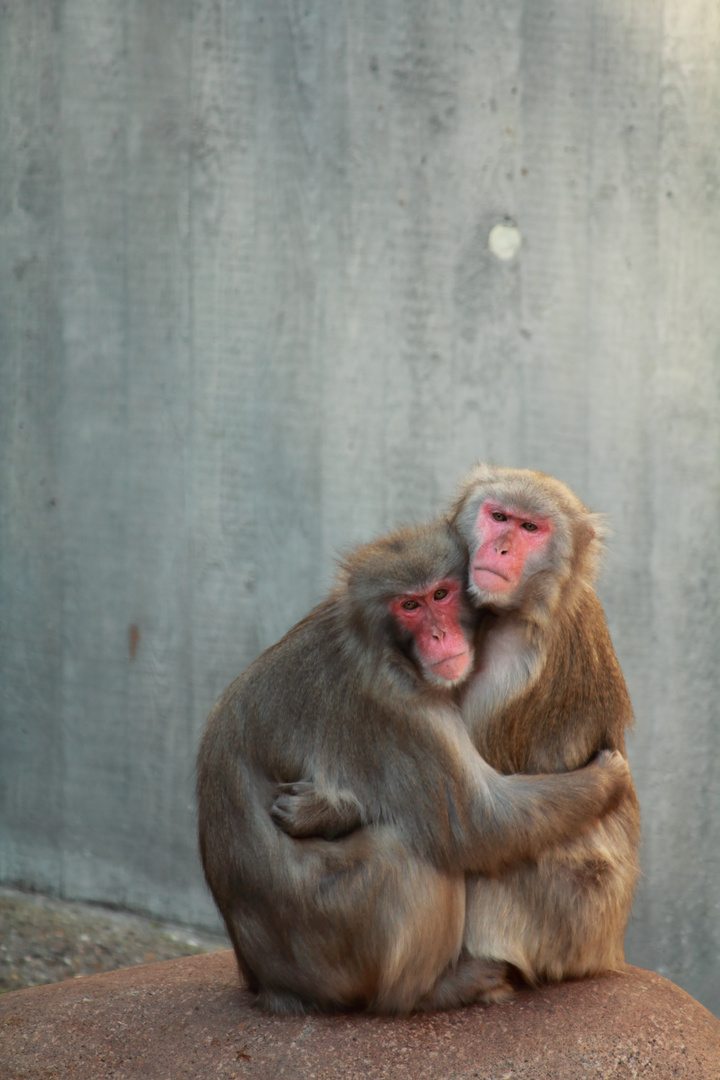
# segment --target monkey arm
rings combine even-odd
[[[301,781],[277,785],[277,794],[269,813],[273,820],[284,832],[295,838],[319,837],[328,840],[333,840],[359,828],[362,823],[360,805],[350,793],[338,793],[333,797],[317,790],[310,781]]]
[[[493,875],[519,862],[536,858],[541,851],[579,835],[618,806],[631,784],[629,765],[618,751],[603,751],[585,768],[562,774],[514,775],[504,776],[496,774],[484,763],[479,779],[480,796],[470,800],[464,813],[456,806],[450,816],[454,819],[453,838],[463,844],[458,854],[466,871]]]
[[[624,758],[617,752],[603,751],[589,766],[569,773],[527,776],[498,774],[480,759],[479,773],[458,786],[448,778],[445,794],[449,835],[437,834],[440,851],[428,852],[433,857],[465,871],[492,875],[520,862],[533,859],[542,851],[565,840],[575,838],[618,805],[630,783],[629,769]],[[329,840],[341,837],[365,824],[358,800],[348,792],[333,796],[317,790],[310,781],[279,785],[270,813],[277,826],[294,838],[318,837]]]

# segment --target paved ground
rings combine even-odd
[[[195,931],[191,928],[160,922],[111,910],[97,905],[65,902],[38,895],[0,888],[0,993],[134,965],[229,948],[228,938]]]

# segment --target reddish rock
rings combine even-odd
[[[523,992],[508,1004],[399,1018],[352,1016],[281,1018],[250,1008],[248,995],[239,988],[232,953],[222,952],[147,965],[5,994],[0,999],[0,1077],[4,1080],[27,1080],[31,1078],[196,1080],[213,1077],[264,1080],[354,1080],[367,1077],[418,1080],[586,1080],[646,1078],[720,1078],[720,1022],[682,990],[658,975],[631,966],[626,973]]]

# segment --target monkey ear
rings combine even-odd
[[[583,520],[587,530],[588,543],[595,540],[602,545],[612,534],[607,524],[607,516],[604,514],[587,511]]]
[[[605,540],[610,534],[606,521],[606,515],[587,511],[578,523],[576,532],[577,542],[576,551],[584,565],[584,572],[590,580],[594,580],[600,570],[605,554]]]

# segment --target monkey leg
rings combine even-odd
[[[450,877],[428,865],[406,855],[405,861],[381,902],[380,921],[382,928],[378,943],[381,949],[379,973],[376,995],[369,1006],[370,1011],[382,1013],[409,1012],[417,1008],[442,1006],[423,1006],[423,1002],[447,970],[455,965],[461,948],[465,918],[466,885],[463,876]]]
[[[404,1013],[412,1011],[457,959],[461,948],[465,917],[466,882],[463,875],[451,876],[412,856],[391,827],[363,829],[333,844],[318,840],[286,841],[288,856],[284,861],[284,872],[262,893],[242,889],[223,912],[243,972],[251,973],[258,1004],[275,1012],[294,1013],[360,1009],[380,1013]]]
[[[636,839],[626,831],[621,812],[610,815],[583,837],[542,854],[536,863],[519,867],[496,878],[476,877],[468,880],[465,947],[471,956],[503,960],[517,967],[529,983],[585,977],[624,967],[623,939],[637,876]]]

